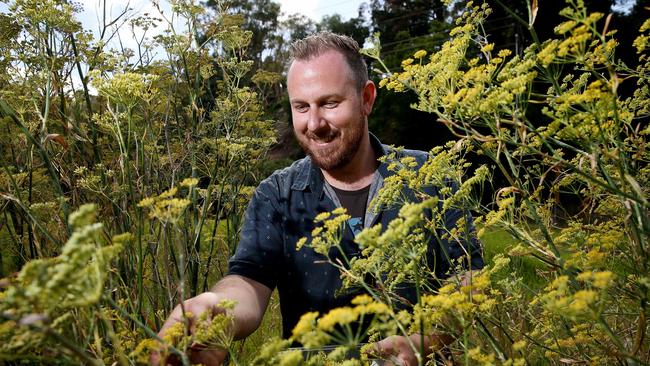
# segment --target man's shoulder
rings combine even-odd
[[[411,157],[415,158],[419,167],[429,158],[430,154],[427,152],[421,150],[409,149],[398,147],[398,148],[391,146],[387,145],[383,145],[385,151],[388,155],[394,153],[396,159],[400,159],[406,157]]]
[[[286,167],[276,170],[268,177],[264,180],[279,180],[285,182],[291,182],[303,178],[304,174],[308,173],[311,166],[311,161],[309,157],[305,157],[295,161],[290,165]]]
[[[258,190],[270,190],[268,189],[276,190],[281,196],[294,186],[308,180],[311,167],[311,160],[308,156],[295,161],[289,166],[276,170],[259,184]]]

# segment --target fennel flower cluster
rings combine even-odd
[[[111,269],[111,262],[122,250],[122,244],[129,241],[128,236],[123,235],[115,237],[112,244],[107,245],[103,236],[104,224],[96,222],[96,207],[90,203],[82,206],[69,216],[69,224],[72,229],[72,234],[61,250],[61,254],[57,257],[32,260],[23,267],[15,280],[10,282],[6,289],[0,292],[0,311],[2,323],[0,323],[0,352],[4,354],[40,349],[47,338],[44,332],[66,334],[74,309],[95,305],[99,302],[105,290],[104,285]]]
[[[346,306],[333,309],[319,317],[319,312],[309,312],[303,315],[292,331],[291,340],[299,342],[308,349],[315,349],[331,343],[347,346],[356,346],[366,335],[359,327],[364,321],[369,321],[370,326],[367,331],[373,329],[373,325],[387,322],[390,317],[394,317],[392,310],[389,306],[381,302],[376,301],[368,295],[363,294],[354,298],[351,306]]]
[[[100,95],[106,96],[111,102],[124,107],[129,111],[141,102],[151,102],[157,97],[158,90],[154,85],[159,76],[131,72],[127,72],[116,74],[109,78],[102,77],[100,71],[94,69],[90,75],[93,86],[97,88]]]
[[[138,206],[149,209],[149,217],[158,219],[162,222],[176,224],[190,204],[191,204],[191,200],[187,198],[179,198],[175,196],[178,192],[178,187],[173,187],[168,190],[163,192],[159,196],[145,198],[138,203]],[[180,183],[180,187],[192,188],[198,183],[198,179],[194,178],[187,178]]]

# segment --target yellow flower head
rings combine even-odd
[[[322,212],[318,214],[314,219],[315,222],[321,222],[327,220],[331,215],[331,213],[329,212]]]
[[[414,60],[412,58],[408,58],[408,59],[403,60],[401,64],[402,67],[406,67],[412,64]]]
[[[365,305],[370,303],[374,301],[373,300],[368,294],[364,294],[357,296],[352,300],[352,304],[357,305]]]
[[[199,180],[195,178],[185,178],[180,184],[181,186],[190,187],[195,186],[198,184]]]
[[[315,323],[316,319],[320,313],[317,312],[309,312],[302,315],[300,319],[294,328],[291,335],[295,338],[297,338],[313,330]]]
[[[333,216],[334,215],[341,215],[346,214],[347,210],[346,209],[342,207],[339,207],[332,211]]]
[[[427,55],[427,51],[423,50],[418,50],[418,51],[414,53],[413,57],[416,59],[420,59],[426,56]]]
[[[346,306],[346,307],[335,308],[329,312],[317,321],[318,328],[324,331],[332,331],[336,325],[342,325],[351,323],[357,320],[357,313],[351,308]]]

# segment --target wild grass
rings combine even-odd
[[[487,263],[493,263],[495,257],[504,255],[510,259],[503,277],[510,276],[521,279],[528,289],[531,297],[542,289],[547,282],[542,273],[546,268],[543,262],[531,256],[512,256],[508,254],[516,245],[522,243],[515,239],[503,229],[489,229],[480,239],[484,249],[484,258]],[[496,280],[500,279],[497,275]]]

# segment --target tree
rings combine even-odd
[[[243,14],[243,23],[240,27],[244,30],[252,32],[252,38],[246,50],[246,55],[254,62],[253,71],[262,68],[265,51],[274,48],[279,36],[278,32],[280,9],[280,4],[271,0],[230,0],[225,4],[231,14]],[[206,4],[209,7],[215,9],[219,6],[218,1],[214,0],[208,0]]]
[[[382,59],[389,69],[395,71],[399,70],[402,60],[407,59],[415,52],[421,49],[431,52],[435,50],[446,40],[450,26],[447,9],[440,0],[388,1],[372,0],[369,9],[372,32],[379,33]],[[411,93],[397,94],[379,93],[370,123],[370,129],[384,141],[398,145],[427,150],[451,138],[445,128],[431,122],[431,116],[413,109],[408,106],[416,101],[415,95]],[[377,83],[382,76],[373,72],[371,75]],[[370,63],[371,69],[380,69],[377,64]]]
[[[440,0],[417,0],[407,1],[385,0],[373,0],[370,5],[372,31],[380,33],[380,39],[382,46],[382,55],[386,64],[390,67],[398,66],[400,61],[407,57],[402,57],[423,48],[433,49],[435,45],[440,45],[444,40],[449,27],[447,23],[447,9]]]
[[[342,21],[341,15],[337,14],[326,16],[325,15],[318,25],[319,30],[328,30],[335,33],[348,35],[362,46],[370,34],[370,29],[365,24],[365,20],[360,9],[359,15],[346,21]]]

